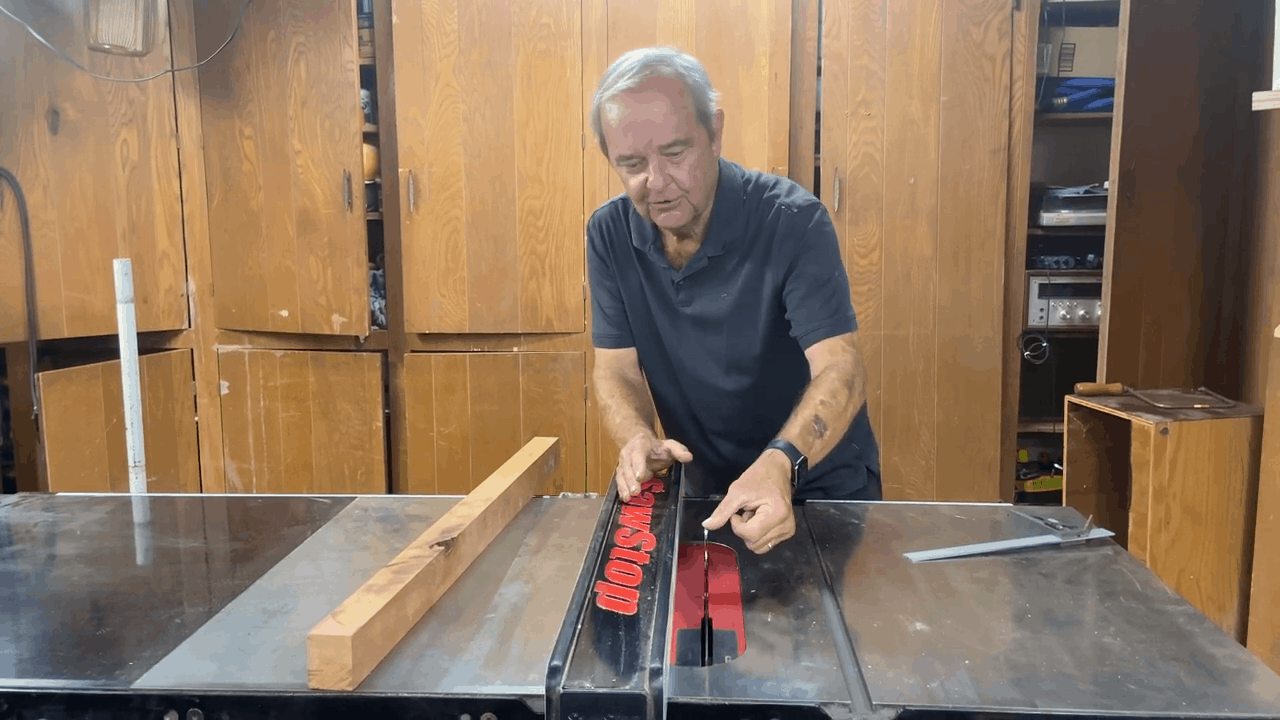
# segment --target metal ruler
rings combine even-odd
[[[1072,544],[1114,536],[1113,532],[1103,528],[1092,528],[1092,516],[1084,523],[1083,527],[1076,528],[1051,518],[1034,515],[1010,508],[1010,512],[1022,517],[1047,530],[1044,534],[918,551],[907,552],[903,555],[913,562],[920,562],[988,554],[1045,546]]]

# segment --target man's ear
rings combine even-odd
[[[713,150],[716,155],[720,155],[721,151],[724,125],[724,113],[723,109],[717,109],[713,115],[712,120],[713,131],[711,139]]]

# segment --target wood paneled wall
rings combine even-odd
[[[7,18],[0,25],[0,155],[0,164],[14,172],[23,186],[30,213],[40,338],[44,339],[115,333],[113,258],[132,258],[138,330],[143,331],[185,328],[187,316],[173,85],[168,76],[140,84],[99,80],[73,68]],[[171,65],[166,5],[161,3],[156,49],[146,58],[127,58],[88,51],[79,12],[64,14],[48,3],[21,3],[15,11],[92,72],[105,76],[132,78],[149,76]],[[26,337],[20,228],[14,200],[5,186],[0,195],[0,343],[20,341]]]
[[[827,4],[823,47],[822,198],[831,212],[843,244],[866,363],[869,411],[880,442],[885,498],[997,500],[1001,417],[1005,231],[1008,164],[1012,30],[1009,4],[1001,0],[928,0],[910,3],[849,2]]]

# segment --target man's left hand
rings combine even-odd
[[[764,554],[780,543],[792,537],[795,532],[795,521],[791,501],[790,466],[786,456],[777,451],[766,451],[731,485],[725,497],[702,526],[709,530],[717,530],[730,521],[734,533],[740,537],[752,552]]]

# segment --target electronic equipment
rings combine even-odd
[[[1037,216],[1037,222],[1043,227],[1105,226],[1107,213],[1108,195],[1107,182],[1095,185],[1067,188],[1049,188],[1044,191]]]
[[[1032,330],[1090,328],[1099,327],[1102,311],[1102,276],[1098,272],[1048,273],[1028,272],[1028,282],[1026,328]]]

